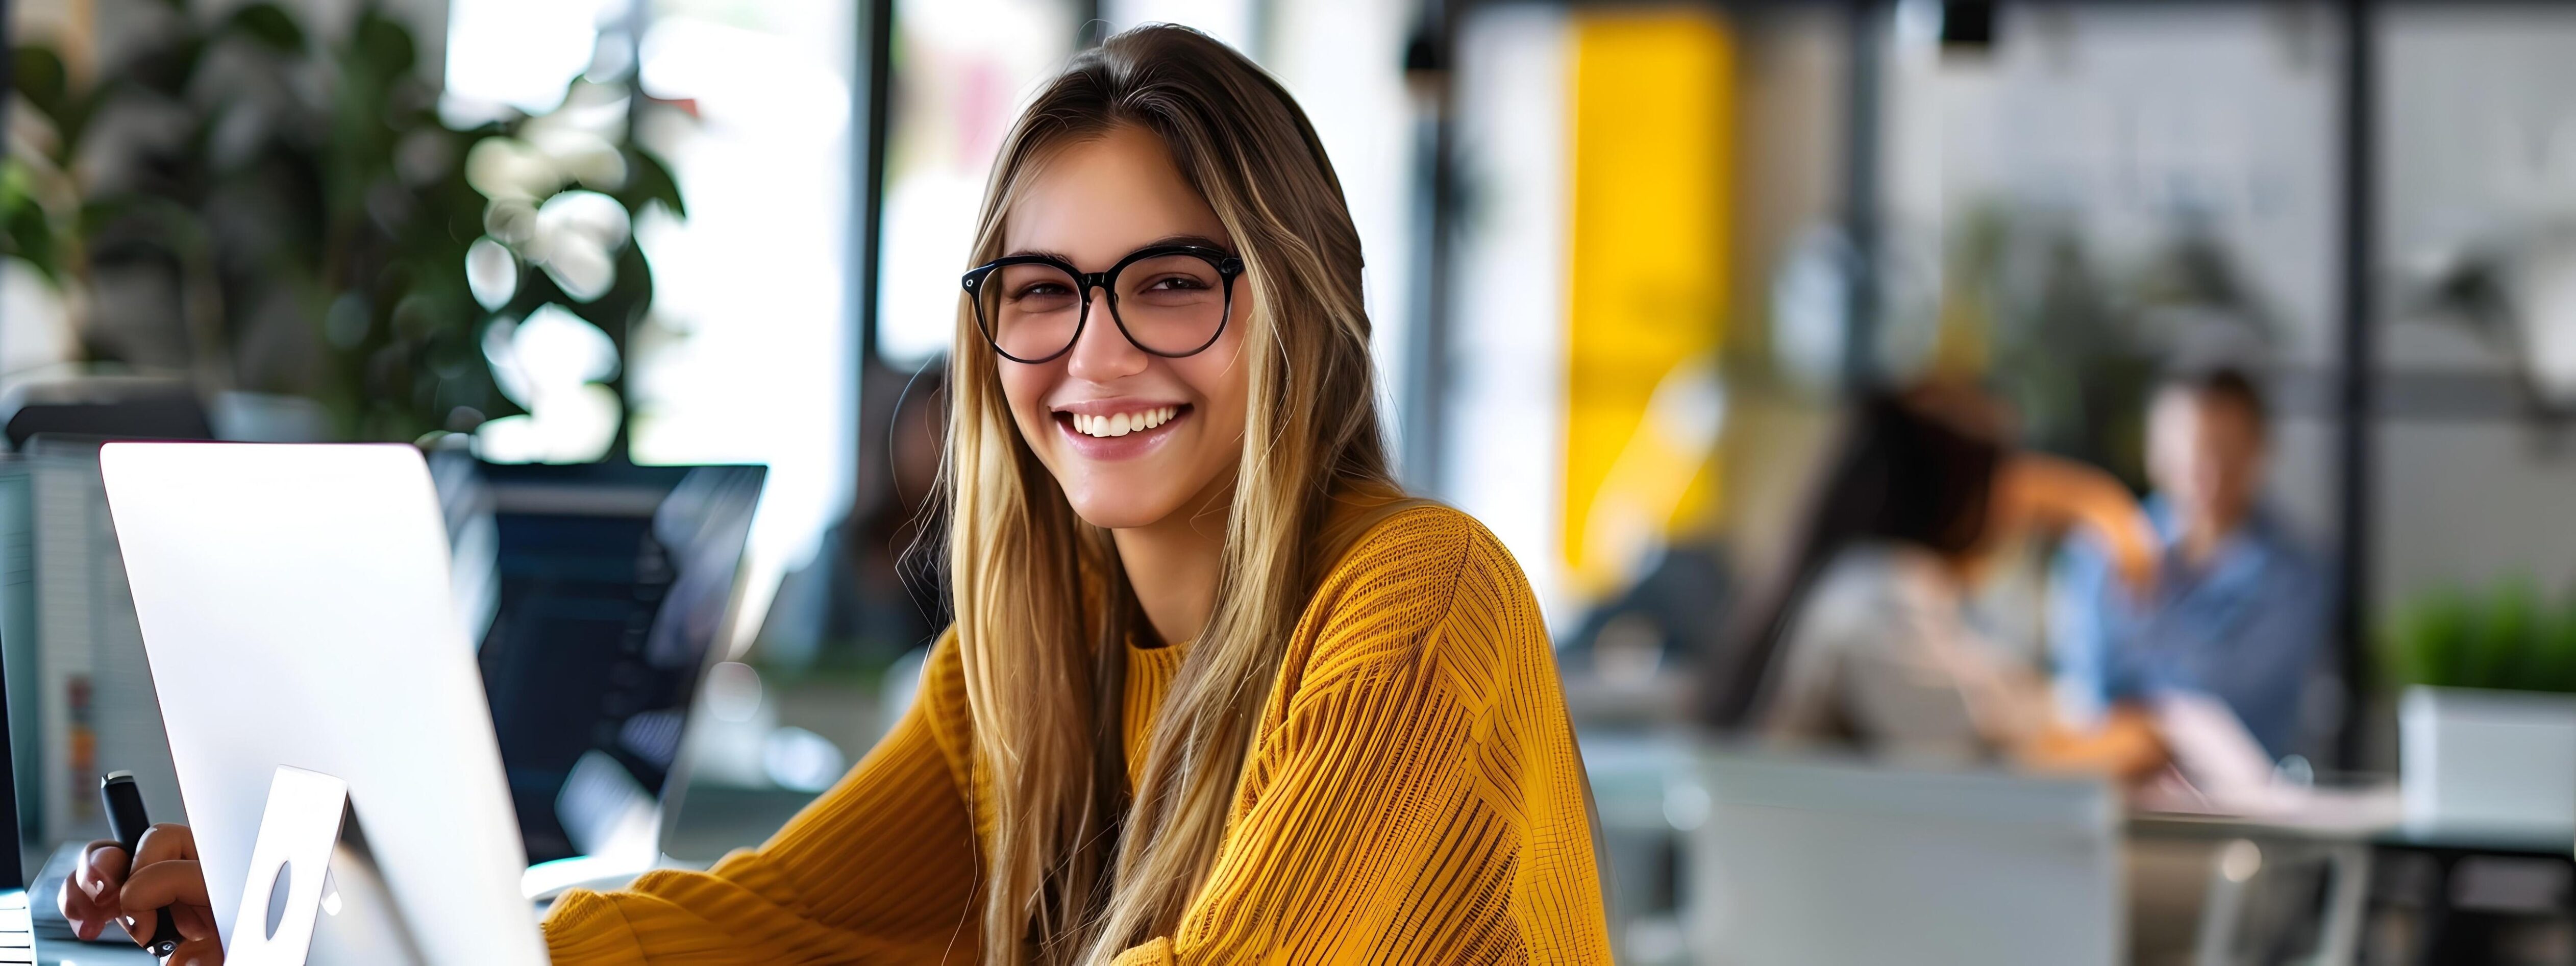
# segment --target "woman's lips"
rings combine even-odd
[[[1171,411],[1149,428],[1135,428],[1139,423],[1153,422],[1153,416],[1161,415],[1150,410],[1101,416],[1078,415],[1066,412],[1055,412],[1054,420],[1059,432],[1078,455],[1088,459],[1110,461],[1136,458],[1154,450],[1173,434],[1175,426],[1187,420],[1194,411],[1189,405],[1162,407]],[[1078,418],[1111,436],[1094,435],[1076,428]],[[1115,434],[1122,424],[1128,427],[1123,434]],[[1096,420],[1108,423],[1103,428]]]

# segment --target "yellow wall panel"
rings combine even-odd
[[[1576,593],[1595,598],[1626,586],[1641,543],[1660,540],[1714,499],[1713,449],[1719,400],[1715,362],[1729,291],[1735,77],[1733,36],[1721,20],[1703,11],[1578,12],[1572,30],[1567,411],[1563,549]]]

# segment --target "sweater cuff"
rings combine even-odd
[[[625,964],[645,962],[645,952],[615,900],[603,894],[575,888],[562,894],[550,908],[541,925],[551,961],[556,966],[579,966],[590,963]]]
[[[1113,961],[1111,966],[1173,966],[1176,962],[1171,942],[1167,937],[1156,937],[1148,942],[1132,947],[1121,953]]]

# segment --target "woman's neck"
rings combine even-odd
[[[1217,511],[1204,513],[1178,512],[1152,525],[1111,531],[1123,568],[1143,615],[1163,643],[1192,641],[1212,614],[1222,562],[1226,516],[1219,501]]]

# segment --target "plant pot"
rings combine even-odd
[[[2532,835],[2564,836],[2576,832],[2576,696],[2529,692],[2416,686],[2406,690],[2399,705],[2401,787],[2406,829],[2416,833]]]

